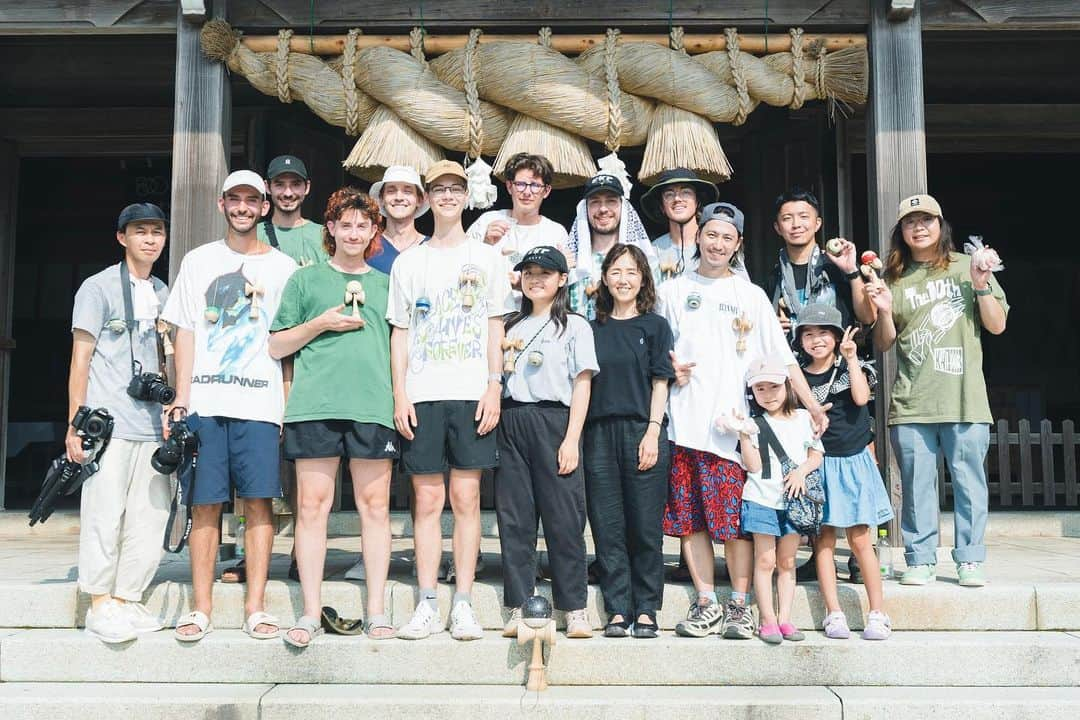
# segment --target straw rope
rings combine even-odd
[[[289,43],[293,34],[292,29],[281,29],[278,35],[278,44],[275,61],[275,77],[278,100],[283,103],[291,103],[292,99],[289,84]]]
[[[410,54],[415,58],[427,69],[428,65],[424,50],[424,37],[425,33],[423,29],[419,27],[414,27],[410,32],[409,36],[410,42]]]
[[[479,74],[477,50],[481,33],[480,29],[472,29],[469,34],[469,38],[465,50],[463,77],[468,113],[468,156],[474,159],[480,157],[483,138],[483,128],[481,119],[479,95],[477,85],[477,78]]]
[[[685,53],[684,39],[685,35],[684,28],[681,26],[671,27],[669,34],[670,39],[669,42],[670,47],[673,51]]]
[[[804,76],[804,61],[802,47],[803,32],[801,28],[790,29],[791,43],[792,67],[791,75],[793,84],[792,97],[789,107],[794,110],[802,107],[805,101],[805,94],[803,90]]]
[[[362,32],[356,28],[349,30],[343,54],[342,81],[345,94],[346,122],[345,128],[348,135],[357,136],[361,134],[362,130],[360,123],[359,109],[355,76],[356,39]]]
[[[551,48],[553,31],[550,27],[541,27],[538,32],[538,43],[542,46],[549,49]]]
[[[737,30],[733,28],[725,28],[725,34],[727,41],[727,50],[731,72],[738,95],[738,111],[731,124],[738,126],[744,124],[749,113],[753,110],[750,101],[746,78],[743,71],[739,49],[739,42]]]
[[[618,77],[617,55],[616,54],[620,31],[616,29],[608,29],[605,37],[604,60],[604,67],[607,84],[608,96],[607,104],[608,114],[608,134],[605,143],[606,147],[613,152],[617,152],[621,148],[620,138],[622,126],[621,93]]]

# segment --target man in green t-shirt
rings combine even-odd
[[[938,541],[938,479],[936,459],[943,452],[954,489],[955,546],[952,554],[961,586],[984,586],[985,534],[989,496],[984,464],[992,420],[982,368],[983,358],[980,336],[983,330],[996,335],[1004,332],[1009,308],[1003,289],[991,273],[1001,268],[996,254],[986,249],[969,255],[952,252],[951,230],[936,199],[928,195],[915,195],[900,202],[883,279],[872,277],[864,290],[879,314],[873,331],[876,348],[882,352],[896,346],[897,371],[887,420],[901,475],[903,495],[902,530],[907,568],[900,581],[903,585],[923,585],[935,579]]]
[[[273,209],[271,215],[260,222],[257,231],[259,240],[275,247],[291,257],[301,267],[325,261],[328,255],[323,247],[323,226],[301,216],[302,204],[310,192],[311,184],[305,164],[299,158],[289,155],[281,155],[271,160],[267,172],[267,186]]]

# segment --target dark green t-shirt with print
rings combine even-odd
[[[275,236],[281,251],[290,257],[301,267],[325,262],[329,259],[322,242],[323,234],[323,225],[306,220],[301,225],[291,228],[284,228],[274,225]],[[267,232],[265,219],[257,224],[257,236],[260,241],[266,244],[271,244]]]
[[[365,299],[357,308],[365,323],[364,328],[343,332],[324,332],[295,353],[293,379],[285,413],[285,422],[337,419],[380,424],[393,430],[393,400],[390,366],[390,328],[386,320],[389,276],[373,268],[362,274],[344,273],[327,262],[301,268],[292,275],[285,288],[270,332],[289,329],[314,319],[327,310],[345,302],[346,285],[353,280],[362,283]],[[351,303],[341,312],[352,315],[353,307]]]

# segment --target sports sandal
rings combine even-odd
[[[227,584],[246,583],[246,560],[241,560],[234,565],[224,569],[221,574],[220,581]]]
[[[362,619],[352,619],[340,617],[334,608],[329,606],[322,607],[322,626],[328,632],[341,635],[352,636],[360,635],[364,634],[364,623]]]
[[[364,627],[367,637],[373,640],[381,640],[390,639],[395,637],[395,630],[388,616],[385,613],[371,616]]]
[[[174,632],[176,639],[182,642],[190,643],[198,641],[214,630],[209,617],[205,613],[195,610],[183,616],[179,619]],[[198,628],[198,633],[188,634],[179,633],[180,628],[192,626]]]
[[[291,646],[298,648],[306,648],[316,636],[323,633],[323,629],[315,619],[305,616],[301,616],[283,637],[284,641]],[[294,639],[289,633],[295,630],[307,633],[307,639],[302,641]],[[267,622],[265,617],[261,622]],[[259,624],[255,623],[253,627]]]
[[[242,628],[245,633],[250,637],[260,640],[273,639],[278,637],[280,633],[280,621],[275,617],[263,611],[257,611],[249,615]],[[270,632],[257,632],[256,628],[262,624],[274,626],[274,630]]]

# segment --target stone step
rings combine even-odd
[[[723,720],[743,720],[748,717],[776,720],[891,720],[896,717],[962,718],[966,720],[1072,720],[1080,710],[1080,689],[1044,687],[975,688],[808,686],[771,686],[766,694],[754,687],[666,686],[624,686],[619,688],[584,686],[553,686],[543,693],[529,693],[516,686],[458,685],[450,694],[445,686],[265,684],[128,683],[4,683],[0,685],[0,711],[7,720],[37,720],[46,715],[53,720],[84,720],[88,717],[136,717],[159,720],[188,720],[193,717],[227,717],[234,720],[338,720],[361,711],[369,720],[473,720],[479,715],[526,720],[607,720],[614,717],[632,720],[669,720],[673,713]]]
[[[605,639],[569,640],[560,634],[549,654],[548,680],[554,685],[930,686],[1023,687],[1077,687],[1080,683],[1080,635],[1052,632],[897,632],[886,642],[828,640],[819,633],[811,633],[804,642],[769,646],[757,640],[686,639],[667,634],[651,641]],[[280,640],[255,641],[236,630],[216,630],[198,644],[179,644],[169,632],[146,635],[122,648],[107,646],[78,630],[23,630],[0,638],[0,682],[291,683],[335,683],[409,685],[521,685],[526,675],[529,650],[492,632],[477,642],[456,642],[445,631],[418,643],[357,637],[319,636],[307,650],[297,651]]]
[[[1080,537],[1080,512],[1076,511],[995,511],[990,513],[986,536],[987,540],[1026,537]],[[61,511],[56,513],[45,523],[29,528],[24,511],[0,511],[0,535],[8,534],[41,536],[78,534],[79,522],[77,511]],[[359,534],[359,522],[355,512],[331,512],[327,533],[332,537],[351,537]],[[409,538],[412,534],[412,521],[408,511],[393,511],[391,515],[392,533],[396,536]],[[951,512],[943,512],[940,518],[941,546],[951,546],[953,541],[953,516]],[[495,511],[484,511],[481,515],[482,534],[486,537],[499,537]],[[291,516],[279,516],[278,534],[291,535],[293,527]],[[452,513],[444,512],[442,516],[443,534],[447,535],[452,531],[453,519]],[[226,513],[224,520],[226,531],[231,532],[235,524],[233,516]]]
[[[922,587],[900,586],[896,581],[885,582],[885,607],[896,630],[1080,630],[1080,583],[994,583],[982,588],[963,588],[950,581],[941,580]],[[35,584],[0,583],[0,628],[74,628],[82,625],[89,597],[79,593],[74,582]],[[148,608],[171,625],[191,608],[191,587],[188,583],[162,582],[151,586],[146,601]],[[505,621],[501,580],[496,575],[477,580],[473,590],[473,604],[481,624],[487,629],[501,629]],[[361,617],[366,606],[366,590],[363,583],[329,579],[322,585],[322,604],[334,607],[344,617]],[[241,628],[243,621],[244,585],[215,583],[213,621],[217,628]],[[302,598],[298,582],[270,580],[267,587],[267,610],[289,625],[302,613]],[[791,622],[806,630],[820,628],[826,611],[816,582],[797,585]],[[657,614],[660,627],[671,630],[681,620],[695,595],[690,585],[670,583],[665,585],[663,609]],[[416,584],[391,580],[383,598],[395,626],[406,623],[417,601]],[[853,630],[861,629],[869,608],[863,586],[840,582],[839,589],[841,605]],[[602,627],[606,614],[598,586],[589,586],[587,610],[595,628]],[[453,588],[441,583],[438,589],[443,618],[448,616]],[[550,582],[539,583],[539,593],[551,598]]]

